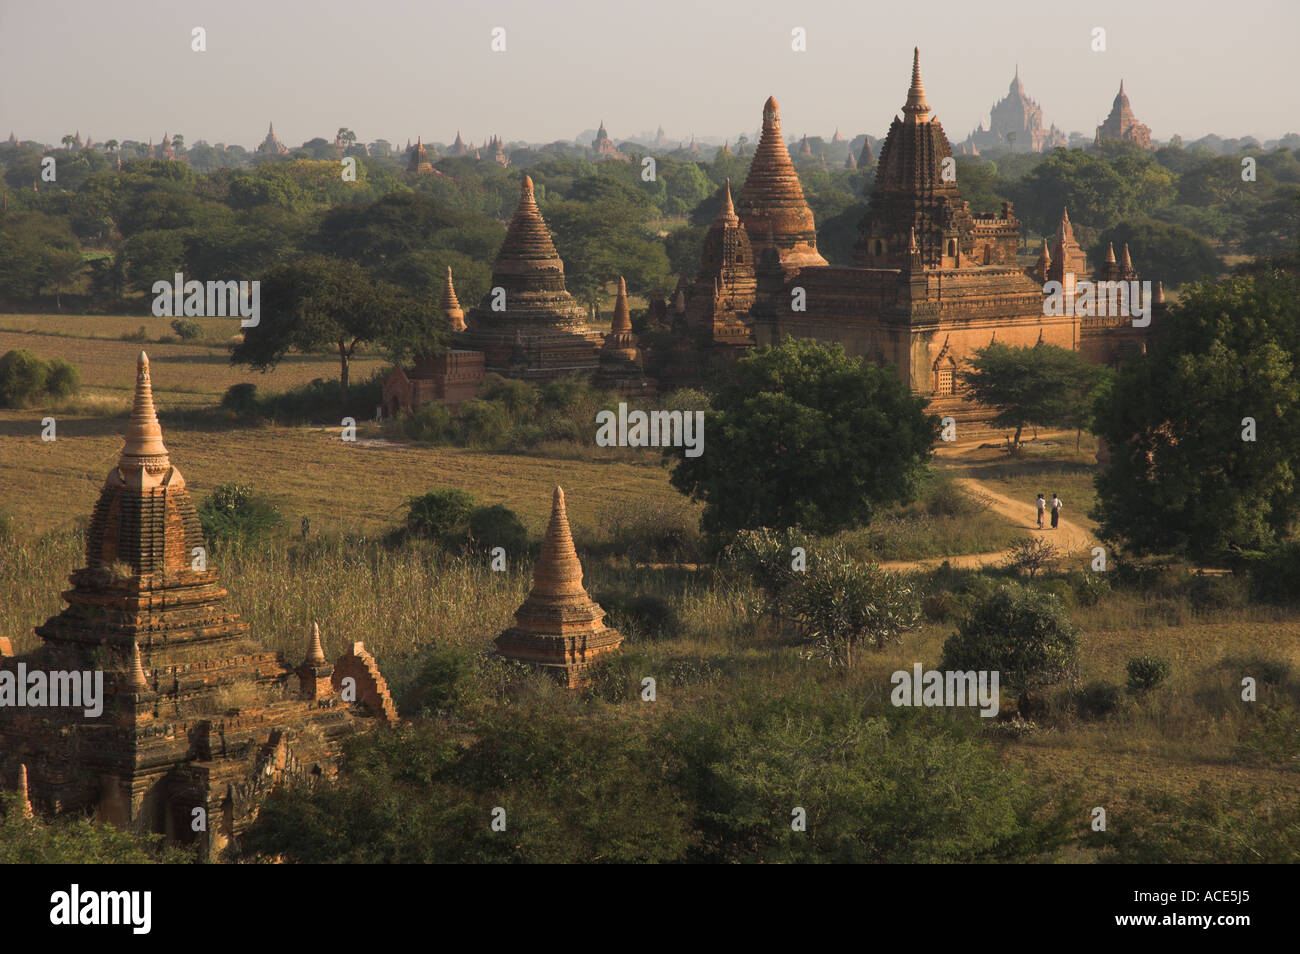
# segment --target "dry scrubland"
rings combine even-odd
[[[330,653],[357,639],[373,650],[399,697],[428,646],[458,647],[482,657],[528,591],[527,561],[502,574],[424,543],[385,545],[377,537],[400,521],[405,497],[439,486],[460,487],[485,503],[502,503],[516,511],[534,539],[542,533],[554,484],[564,485],[590,592],[658,595],[677,616],[676,629],[655,639],[635,627],[590,699],[651,721],[685,706],[725,704],[739,693],[775,694],[811,682],[887,706],[890,673],[915,663],[936,667],[952,622],[929,622],[883,653],[862,653],[854,669],[842,672],[802,657],[799,645],[760,616],[761,597],[747,582],[709,567],[649,567],[610,552],[611,527],[632,513],[690,522],[699,511],[669,486],[664,468],[650,455],[604,460],[522,456],[400,445],[347,446],[325,429],[273,427],[203,430],[168,421],[168,408],[213,403],[229,384],[248,379],[276,390],[337,372],[328,358],[290,362],[267,377],[230,368],[219,345],[148,345],[167,444],[197,498],[224,481],[243,481],[272,496],[288,519],[284,533],[267,546],[213,555],[233,604],[259,639],[293,660],[302,656],[308,623],[318,619]],[[1110,715],[1088,717],[1077,712],[1065,687],[1046,692],[1038,729],[1020,734],[984,729],[1006,759],[1077,792],[1080,805],[1105,805],[1115,826],[1140,792],[1166,791],[1188,799],[1207,784],[1229,802],[1233,791],[1263,791],[1279,802],[1296,800],[1295,772],[1241,756],[1255,718],[1239,699],[1239,678],[1256,657],[1300,663],[1300,620],[1294,612],[1251,606],[1196,607],[1183,599],[1119,589],[1070,612],[1081,631],[1082,683],[1098,680],[1123,685],[1127,660],[1145,652],[1169,658],[1173,670],[1166,684],[1141,698],[1123,694]],[[40,409],[0,412],[0,504],[13,513],[16,541],[0,550],[0,630],[21,650],[37,643],[31,628],[58,611],[66,574],[83,562],[77,522],[85,518],[118,451],[138,344],[114,340],[111,333],[138,328],[141,319],[17,317],[0,318],[2,329],[54,325],[86,335],[106,329],[103,340],[0,331],[0,350],[24,346],[44,357],[63,356],[79,366],[87,392],[121,399],[117,413],[57,412],[60,440],[50,445],[38,439]],[[1073,435],[1045,436],[1014,461],[992,448],[940,454],[943,468],[1025,502],[1027,520],[1034,492],[1061,493],[1071,519],[1089,528],[1094,447],[1087,439],[1076,454]],[[848,537],[881,553],[981,552],[1002,547],[1021,531],[967,504],[939,513],[916,504]],[[659,679],[659,703],[649,715],[636,698],[644,675]],[[1294,695],[1295,675],[1280,688],[1261,684],[1261,703]],[[311,540],[295,540],[301,515],[311,518]],[[1087,850],[1073,848],[1066,857],[1090,860]],[[969,712],[932,717],[979,720]]]

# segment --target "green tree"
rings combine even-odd
[[[401,290],[385,282],[372,280],[365,270],[354,262],[320,256],[308,256],[272,268],[261,280],[260,324],[246,329],[242,342],[231,351],[231,362],[264,371],[273,368],[291,349],[306,353],[334,348],[340,361],[340,400],[347,405],[350,361],[359,344],[380,341],[422,320],[423,309]]]
[[[1217,283],[1195,285],[1162,322],[1147,354],[1127,361],[1097,409],[1098,433],[1106,443],[1110,461],[1097,478],[1098,502],[1092,516],[1099,521],[1103,539],[1125,542],[1137,552],[1181,553],[1196,559],[1219,559],[1228,548],[1265,549],[1286,537],[1300,507],[1296,476],[1300,469],[1300,433],[1293,424],[1300,416],[1300,275],[1266,269]]]
[[[970,370],[959,372],[966,389],[964,400],[980,402],[998,410],[992,422],[996,427],[1015,427],[1011,451],[1019,451],[1023,429],[1027,426],[1066,426],[1079,423],[1080,410],[1086,396],[1101,377],[1100,369],[1086,361],[1078,352],[1050,345],[1023,347],[993,343],[975,351]]]
[[[913,395],[890,368],[879,368],[848,356],[839,344],[825,345],[809,339],[789,339],[777,347],[761,348],[739,360],[704,416],[703,453],[690,458],[679,449],[664,452],[678,458],[671,480],[676,489],[706,503],[701,525],[711,533],[729,533],[745,528],[802,526],[815,532],[828,533],[869,523],[878,507],[914,498],[938,433],[938,418],[925,412],[926,399]]]
[[[1124,245],[1128,244],[1132,261],[1144,277],[1161,280],[1167,288],[1200,279],[1217,277],[1223,271],[1223,262],[1208,241],[1188,228],[1147,219],[1128,219],[1101,233],[1100,239],[1090,252],[1091,261],[1104,261],[1108,245],[1113,245],[1118,258]]]
[[[1075,676],[1077,671],[1078,635],[1061,603],[1053,595],[1030,587],[1008,582],[979,604],[944,643],[941,669],[949,671],[987,670],[1000,672],[1000,683],[1016,694],[1021,712],[1027,711],[1030,692]]]
[[[920,617],[919,601],[913,586],[898,575],[886,572],[874,565],[861,565],[845,560],[826,561],[808,573],[794,591],[793,611],[808,626],[807,638],[821,655],[834,664],[852,666],[855,648],[865,643],[879,650],[889,643],[898,642],[904,633],[915,627]]]

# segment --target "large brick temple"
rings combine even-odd
[[[35,629],[43,645],[24,656],[5,655],[0,639],[0,672],[102,672],[104,695],[102,714],[90,715],[81,707],[0,707],[0,780],[7,787],[25,783],[26,795],[39,814],[81,813],[128,828],[165,833],[177,843],[197,843],[205,857],[216,853],[251,824],[263,797],[282,780],[334,775],[341,741],[361,729],[397,721],[385,681],[361,643],[355,643],[332,664],[327,661],[316,626],[303,625],[304,660],[296,666],[264,648],[229,607],[216,570],[208,569],[198,514],[181,472],[171,463],[153,403],[148,358],[140,353],[133,406],[120,457],[107,476],[86,532],[86,565],[71,574],[65,609]]]

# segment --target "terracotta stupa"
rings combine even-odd
[[[516,612],[516,625],[503,632],[495,641],[498,652],[505,657],[529,663],[542,669],[569,688],[576,688],[586,683],[590,667],[600,659],[616,650],[622,641],[622,634],[604,624],[605,611],[589,597],[582,584],[583,572],[574,547],[567,516],[563,491],[558,485],[554,491],[552,512],[535,569],[532,592]]]

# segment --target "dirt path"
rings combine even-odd
[[[1038,530],[1036,523],[1036,511],[1032,502],[1018,501],[994,490],[987,485],[972,478],[956,478],[956,483],[977,499],[984,501],[990,509],[1007,519],[1015,528],[1023,530],[1027,534],[1039,535],[1056,547],[1061,555],[1073,553],[1079,558],[1097,544],[1096,538],[1088,531],[1077,524],[1062,518],[1056,530],[1049,528],[1050,511],[1045,515],[1044,530]],[[1011,551],[1002,550],[986,553],[930,558],[912,561],[888,561],[881,564],[883,568],[896,571],[903,570],[932,569],[947,561],[953,568],[976,569],[1000,565],[1008,560]]]

